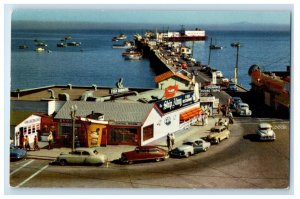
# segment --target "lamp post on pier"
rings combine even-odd
[[[237,83],[238,79],[238,69],[239,53],[239,49],[241,46],[239,42],[235,42],[237,43],[231,43],[231,47],[236,48],[237,48],[236,58],[236,62],[234,74],[234,83],[237,84],[238,82]]]
[[[70,115],[72,119],[72,152],[74,152],[75,148],[75,128],[76,114],[77,108],[76,104],[74,105],[72,105],[71,108]]]

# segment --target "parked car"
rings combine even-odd
[[[229,83],[228,88],[229,91],[233,91],[236,92],[238,90],[237,85],[233,83]]]
[[[23,149],[21,149],[17,147],[12,144],[10,146],[10,161],[14,161],[24,159],[22,158],[26,158],[27,154],[27,151]]]
[[[221,71],[217,70],[216,73],[216,77],[219,78],[223,78],[224,77]]]
[[[240,102],[241,103],[236,104],[236,111],[238,115],[243,116],[250,116],[252,115],[252,111],[250,109],[248,104]]]
[[[136,147],[135,150],[127,152],[123,152],[121,155],[120,161],[123,163],[127,163],[130,164],[137,161],[150,160],[154,160],[158,162],[165,159],[169,158],[169,155],[167,151],[161,148],[154,146],[138,146],[140,147]]]
[[[210,146],[211,145],[210,142],[206,142],[206,141],[200,138],[199,139],[189,140],[184,141],[182,145],[176,148],[170,152],[170,156],[173,157],[188,157],[195,154],[200,152],[203,151],[207,151],[207,150]]]
[[[207,140],[211,142],[212,143],[213,143],[217,144],[221,142],[222,140],[227,139],[229,138],[230,132],[225,126],[216,126],[212,128],[211,127],[211,131],[210,134],[207,136]]]
[[[276,139],[276,135],[272,128],[272,125],[268,123],[260,123],[258,126],[258,127],[256,132],[259,137],[260,140],[274,141]]]
[[[242,99],[239,97],[232,97],[231,100],[230,105],[232,108],[236,108],[236,105],[240,103],[242,103]]]
[[[54,162],[49,163],[51,164],[55,164],[57,163],[61,165],[62,166],[69,164],[82,164],[95,165],[99,165],[99,166],[103,164],[108,160],[106,156],[107,155],[101,154],[95,149],[91,148],[86,148],[80,147],[82,148],[76,148],[74,152],[66,153],[61,153]]]

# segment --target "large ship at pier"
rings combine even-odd
[[[197,41],[206,40],[207,38],[205,31],[199,28],[197,28],[194,30],[185,30],[185,29],[183,26],[182,29],[178,32],[171,32],[169,31],[165,32],[157,33],[157,38],[158,40],[169,41],[179,42],[182,41]]]

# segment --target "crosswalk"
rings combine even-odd
[[[264,122],[272,124],[273,129],[278,130],[284,130],[289,129],[290,123],[290,121],[285,119],[271,118],[253,118],[241,117],[237,117],[235,118],[235,122],[236,124],[247,125],[256,125],[260,123]]]

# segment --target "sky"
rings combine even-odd
[[[28,8],[24,9],[13,9],[12,16],[12,21],[58,21],[85,22],[118,23],[146,23],[150,24],[161,23],[170,24],[175,22],[178,24],[217,24],[250,23],[259,24],[286,25],[290,24],[290,12],[285,10],[281,11],[261,10],[244,11],[234,7],[230,10],[188,10],[190,9],[183,10],[179,8],[175,9],[163,10],[132,8],[116,10],[97,8],[99,9],[92,9],[89,7],[81,9],[69,7],[69,9],[58,7],[54,7],[47,9],[42,9],[38,8],[32,9]]]

